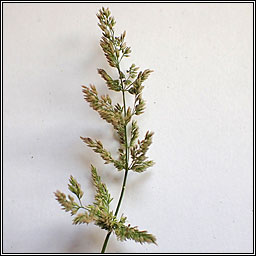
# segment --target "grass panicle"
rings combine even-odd
[[[126,187],[128,172],[132,171],[140,173],[145,171],[155,163],[147,158],[146,154],[152,142],[153,132],[147,132],[143,140],[139,141],[139,129],[138,124],[134,117],[142,114],[145,110],[146,105],[145,101],[142,97],[142,93],[145,86],[144,83],[153,71],[149,69],[142,71],[133,63],[127,71],[121,71],[120,64],[123,58],[129,57],[131,53],[131,48],[125,43],[126,31],[122,32],[120,36],[116,36],[114,30],[116,22],[109,9],[102,7],[97,14],[99,28],[102,30],[102,36],[100,42],[101,47],[109,65],[115,69],[117,73],[117,77],[112,77],[102,68],[98,68],[98,73],[105,82],[108,89],[122,94],[122,103],[113,104],[109,95],[100,95],[94,85],[86,86],[82,86],[84,98],[89,104],[92,109],[98,112],[99,116],[108,123],[112,125],[118,136],[120,144],[118,151],[119,155],[118,159],[114,159],[111,152],[104,147],[101,141],[87,137],[81,137],[82,141],[103,159],[105,164],[112,164],[119,171],[124,171],[124,177],[119,198],[115,210],[111,209],[112,198],[105,183],[103,183],[95,167],[91,164],[91,172],[92,182],[96,191],[93,203],[85,206],[82,201],[84,195],[81,186],[73,176],[70,176],[68,187],[69,191],[76,196],[67,195],[57,190],[54,195],[64,211],[69,212],[73,217],[73,225],[94,223],[102,229],[107,231],[107,235],[104,241],[101,253],[105,252],[111,234],[115,234],[119,241],[131,240],[141,243],[151,243],[156,244],[156,237],[144,230],[140,231],[137,226],[132,227],[131,225],[126,223],[128,219],[123,214],[118,218],[118,214]],[[134,96],[134,103],[129,107],[126,102],[126,94]]]

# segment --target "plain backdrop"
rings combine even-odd
[[[121,253],[248,253],[253,251],[253,82],[253,37],[252,33],[253,17],[253,3],[112,3],[103,5],[110,8],[117,21],[116,34],[127,31],[126,41],[132,50],[131,57],[124,60],[122,67],[124,71],[132,62],[143,69],[149,68],[155,71],[145,83],[144,98],[147,103],[146,113],[137,118],[140,128],[140,138],[149,130],[156,132],[148,156],[157,163],[145,173],[129,173],[126,193],[120,211],[128,217],[128,223],[154,234],[157,238],[158,246],[137,244],[132,241],[120,242],[112,235],[106,252]],[[90,163],[95,165],[114,198],[112,209],[116,207],[124,173],[115,171],[112,165],[104,165],[100,158],[78,138],[85,135],[100,141],[116,156],[118,145],[111,125],[100,119],[84,100],[81,90],[81,85],[95,84],[102,95],[109,91],[97,73],[97,68],[104,68],[116,77],[116,72],[109,67],[99,44],[101,32],[97,25],[96,14],[103,4],[97,3],[4,3],[3,15],[3,150],[3,252],[8,253],[73,253],[100,252],[106,232],[93,224],[74,226],[70,214],[63,211],[52,193],[58,189],[68,194],[67,183],[71,173],[80,182],[85,193],[83,201],[86,205],[93,202],[94,191],[90,176]],[[114,101],[121,100],[119,93],[109,92]],[[131,103],[132,97],[126,100]]]

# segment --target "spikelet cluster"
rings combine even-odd
[[[91,172],[93,184],[96,189],[95,199],[93,204],[87,205],[86,207],[82,205],[81,200],[84,194],[79,183],[71,176],[69,180],[68,188],[77,198],[78,203],[74,201],[76,200],[69,194],[67,199],[65,194],[57,190],[55,194],[57,200],[61,205],[63,210],[70,212],[72,216],[76,214],[76,215],[73,219],[73,224],[88,224],[92,222],[96,225],[105,230],[109,231],[114,232],[117,237],[120,241],[124,241],[128,239],[132,239],[136,242],[143,243],[156,243],[156,238],[151,234],[146,231],[140,231],[135,227],[131,227],[130,224],[126,225],[125,223],[127,218],[122,215],[119,221],[110,208],[110,204],[113,199],[108,191],[106,185],[102,182],[100,177],[97,172],[96,168],[91,164]]]

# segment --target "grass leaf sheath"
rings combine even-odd
[[[118,150],[119,156],[116,160],[108,149],[103,145],[101,141],[87,137],[81,137],[82,141],[103,159],[105,164],[112,164],[120,172],[124,172],[123,177],[124,177],[118,202],[115,210],[111,210],[111,203],[113,199],[109,192],[105,183],[103,183],[95,167],[91,164],[91,171],[92,181],[96,191],[95,195],[95,199],[93,203],[85,206],[82,202],[84,193],[81,188],[81,186],[73,176],[70,176],[68,188],[74,195],[76,199],[72,195],[67,195],[57,190],[55,194],[56,199],[65,211],[70,213],[73,218],[73,224],[85,224],[93,223],[108,232],[102,246],[101,253],[105,252],[111,234],[115,234],[118,240],[123,241],[130,239],[140,243],[152,243],[156,244],[156,237],[145,230],[141,231],[135,226],[133,227],[127,223],[127,218],[123,214],[118,218],[119,211],[124,195],[129,171],[140,173],[145,171],[155,163],[151,160],[147,160],[146,154],[152,142],[153,132],[148,131],[145,135],[143,140],[138,140],[139,136],[139,128],[137,122],[134,117],[143,113],[145,109],[145,102],[142,97],[142,93],[145,81],[153,71],[148,69],[141,71],[134,63],[125,72],[121,70],[120,64],[123,59],[129,57],[131,52],[131,48],[127,46],[125,40],[126,30],[120,36],[116,36],[114,29],[116,22],[109,9],[102,7],[97,14],[98,20],[98,25],[102,31],[102,36],[100,41],[100,45],[110,66],[115,69],[117,73],[116,77],[111,77],[104,69],[98,69],[99,74],[105,82],[108,89],[122,94],[122,102],[113,105],[109,95],[99,95],[95,85],[83,86],[83,90],[84,98],[93,110],[97,111],[100,117],[111,125],[118,135],[120,146]],[[130,95],[134,100],[132,105],[128,106],[126,100],[126,95]]]

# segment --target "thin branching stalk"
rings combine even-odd
[[[125,137],[125,172],[122,186],[120,195],[116,209],[114,215],[117,217],[120,207],[123,197],[126,185],[127,178],[128,174],[129,156],[128,144],[127,133],[127,125],[124,125]],[[122,89],[123,108],[124,110],[124,117],[126,117],[126,107],[125,92],[122,79],[120,79],[121,75],[121,73],[119,65],[118,66],[119,78],[121,83]],[[104,241],[103,247],[102,248],[101,253],[104,253],[106,249],[109,239],[111,232],[108,232]]]

